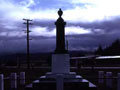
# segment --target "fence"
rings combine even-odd
[[[103,90],[107,89],[114,90],[120,90],[120,73],[117,74],[117,77],[113,77],[112,72],[106,72],[106,73],[103,71],[98,71],[98,80],[97,78],[98,82],[98,90]],[[18,90],[17,87],[18,89],[17,83],[19,79],[19,83],[22,87],[23,86],[27,83],[26,82],[25,72],[20,72],[20,74],[18,75],[15,73],[11,73],[9,77],[8,77],[10,84],[10,86],[11,90],[14,89],[14,90]],[[5,78],[4,75],[5,74],[0,74],[0,90],[5,90],[4,84],[6,76]],[[59,87],[63,86],[63,80],[61,75],[58,75],[58,79],[56,80],[58,83],[57,82],[58,86]],[[117,85],[116,89],[113,89],[113,84],[114,86],[113,81],[115,79],[117,79],[117,83],[116,87]],[[59,81],[61,82],[58,82]]]
[[[24,86],[25,84],[25,72],[20,72],[20,74],[18,75],[15,73],[11,73],[9,77],[5,78],[7,77],[4,77],[4,74],[0,74],[0,90],[5,90],[5,86],[4,83],[6,79],[9,79],[10,85],[11,90],[14,89],[12,90],[17,90],[17,81],[18,79],[16,78],[19,78],[19,82],[21,86]]]
[[[110,89],[111,90],[120,90],[120,73],[117,74],[117,77],[113,77],[112,72],[106,72],[106,73],[103,71],[99,71],[98,74],[98,86],[100,90]],[[116,86],[118,87],[114,88],[112,87],[114,87],[114,84],[118,84]],[[116,83],[113,82],[113,80],[114,80],[117,79]]]

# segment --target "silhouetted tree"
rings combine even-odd
[[[101,55],[103,52],[102,46],[100,44],[99,46],[95,53],[97,55]]]
[[[120,43],[119,39],[118,39],[114,41],[111,46],[108,47],[104,49],[103,54],[104,55],[120,55]]]

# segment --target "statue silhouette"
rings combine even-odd
[[[55,53],[67,53],[67,50],[65,48],[65,28],[64,30],[66,23],[63,19],[62,16],[63,12],[60,8],[58,12],[59,17],[55,23],[56,27],[56,48]]]

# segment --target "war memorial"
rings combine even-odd
[[[55,50],[53,55],[52,53],[52,61],[51,72],[47,72],[44,76],[40,76],[39,78],[35,80],[31,83],[25,86],[25,90],[97,90],[97,89],[96,85],[95,85],[87,80],[88,79],[85,79],[81,76],[76,74],[76,72],[70,72],[70,57],[68,51],[67,49],[66,51],[65,44],[65,27],[66,23],[62,17],[63,12],[60,8],[58,12],[59,17],[55,23],[56,27],[56,48]]]

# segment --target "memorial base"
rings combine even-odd
[[[61,78],[56,77],[60,75],[58,74],[55,75],[57,76],[53,78],[49,78],[46,76],[42,76],[38,79],[33,81],[32,83],[27,85],[25,88],[25,90],[41,90],[39,89],[44,90],[97,90],[97,89],[96,85],[95,85],[87,80],[82,78],[82,76],[78,75],[75,76],[75,78],[63,78],[62,76],[62,82],[59,82],[57,80],[61,81]],[[58,88],[57,87],[58,82],[60,84],[60,87],[62,83],[62,87]]]
[[[63,78],[75,78],[76,77],[76,73],[74,72],[68,72],[70,73],[65,73],[63,74]],[[47,77],[45,78],[55,78],[57,74],[55,73],[47,72],[45,76]]]
[[[70,60],[69,62],[70,59],[69,54],[53,54],[52,57],[52,74],[56,74],[60,73],[65,74],[69,74],[70,72]]]
[[[81,77],[83,76],[78,75],[77,76],[75,72],[70,72],[70,61],[69,61],[70,59],[69,54],[53,54],[52,57],[52,69],[51,71],[53,72],[48,72],[44,75],[46,76],[41,76],[39,79],[35,80],[30,84],[26,86],[25,90],[40,90],[38,89],[45,90],[97,90],[97,89],[96,85],[93,84],[87,80],[83,78]]]

